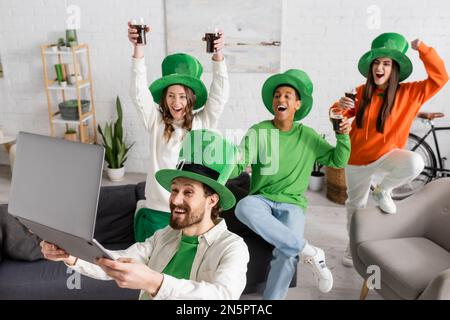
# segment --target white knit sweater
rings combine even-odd
[[[145,127],[149,133],[150,161],[148,164],[148,171],[145,191],[146,201],[138,204],[137,210],[144,206],[151,209],[165,212],[169,212],[169,193],[155,180],[155,173],[161,169],[175,168],[177,163],[182,140],[188,131],[174,125],[175,130],[168,143],[163,136],[165,127],[161,114],[158,109],[158,105],[153,102],[153,99],[148,87],[146,66],[144,58],[138,59],[132,58],[132,67],[131,97]],[[212,60],[213,77],[207,100],[204,108],[194,114],[192,129],[215,129],[218,123],[218,120],[229,97],[229,80],[226,65],[224,60],[219,62]]]

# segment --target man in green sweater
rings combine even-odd
[[[327,166],[341,168],[345,166],[350,155],[349,124],[345,117],[341,123],[340,130],[336,133],[337,143],[334,148],[311,128],[296,122],[304,118],[310,112],[313,102],[312,94],[313,85],[307,74],[301,70],[291,69],[284,73],[271,76],[265,82],[262,89],[262,96],[265,107],[275,116],[273,120],[264,121],[251,127],[242,140],[240,148],[241,158],[232,175],[238,174],[251,164],[252,172],[250,194],[239,202],[235,210],[237,218],[275,247],[265,290],[263,295],[263,299],[285,299],[289,285],[294,274],[299,254],[302,262],[310,266],[317,281],[319,290],[326,293],[331,290],[333,282],[332,274],[325,264],[325,256],[323,250],[307,243],[303,237],[307,202],[304,193],[307,189],[310,175],[315,161]]]

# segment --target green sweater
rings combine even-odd
[[[251,165],[252,171],[250,195],[260,194],[271,201],[294,204],[303,208],[307,208],[307,200],[304,195],[309,183],[309,179],[315,160],[326,166],[340,168],[346,165],[350,155],[350,140],[348,134],[336,134],[337,142],[336,148],[331,145],[311,128],[299,123],[294,122],[293,128],[286,132],[281,131],[273,125],[272,121],[268,120],[257,124],[251,127],[242,140],[240,147],[241,158],[232,174],[232,178],[240,174],[247,166]]]
[[[182,235],[179,248],[171,260],[165,268],[164,267],[163,273],[170,275],[178,279],[184,279],[189,280],[192,267],[199,243],[198,236],[190,236]]]
[[[164,269],[162,273],[173,276],[178,279],[184,279],[189,280],[192,267],[195,257],[197,249],[199,243],[198,236],[190,236],[182,235],[182,236],[178,250]],[[150,300],[149,292],[145,292],[140,298],[142,300]]]

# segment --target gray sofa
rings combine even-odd
[[[435,180],[428,184],[419,192],[397,204],[397,214],[392,215],[384,214],[377,208],[368,208],[359,210],[354,214],[351,225],[350,238],[350,247],[355,268],[364,280],[361,298],[365,298],[367,291],[366,280],[375,274],[370,266],[378,266],[380,273],[380,286],[376,289],[379,294],[386,299],[450,299],[450,178]],[[369,284],[377,284],[372,277]]]
[[[82,276],[79,281],[63,263],[44,260],[30,262],[14,260],[4,257],[0,265],[0,299],[121,299],[138,299],[138,291],[118,288],[114,281],[101,281]],[[108,249],[124,249],[134,243],[133,220],[137,201],[144,198],[144,191],[145,185],[143,182],[136,185],[126,185],[101,188],[99,200],[95,233],[95,238]],[[247,275],[247,283],[244,293],[256,292],[263,284],[266,278],[273,248],[234,217],[234,207],[222,214],[230,230],[242,236],[249,248],[250,256]],[[229,181],[227,185],[234,194],[238,201],[248,194],[249,186],[249,176],[244,173],[239,177]],[[0,205],[0,210],[7,211],[7,205]],[[291,285],[296,286],[296,274]]]
[[[3,257],[0,267],[0,299],[133,299],[137,299],[139,291],[134,290],[122,289],[117,286],[114,281],[101,281],[82,276],[78,280],[72,272],[63,263],[40,260],[33,262],[14,260]],[[96,238],[109,249],[125,249],[134,242],[133,225],[133,217],[137,199],[144,198],[144,182],[136,185],[127,185],[102,188],[100,193],[95,234]],[[7,205],[1,205],[0,210],[7,211]]]

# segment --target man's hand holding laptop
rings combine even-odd
[[[42,253],[46,259],[54,261],[62,261],[67,264],[67,265],[72,266],[76,263],[77,259],[76,257],[70,256],[67,252],[53,244],[43,241],[42,240],[40,244]]]
[[[156,295],[163,281],[163,275],[151,269],[146,265],[138,262],[130,258],[120,258],[115,261],[103,258],[101,259],[96,259],[96,264],[102,268],[107,275],[114,279],[119,287],[124,288],[145,290],[151,294]],[[43,241],[40,244],[42,253],[46,259],[54,261],[62,261],[70,266],[74,266],[76,263],[78,258],[70,255],[64,250],[53,244]]]

